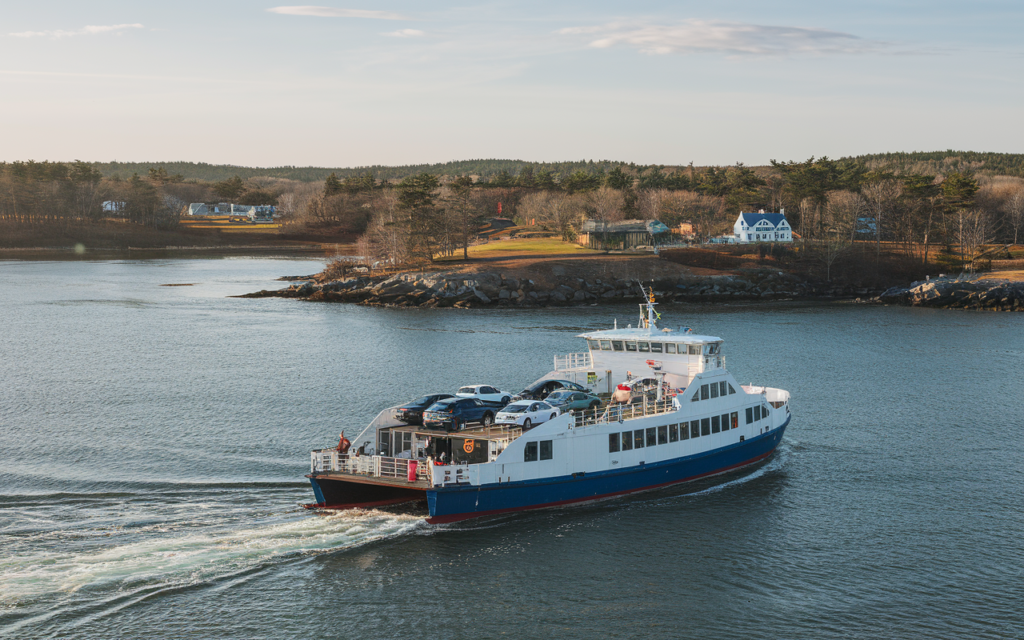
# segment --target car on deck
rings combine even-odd
[[[498,403],[503,406],[512,400],[512,394],[488,385],[468,385],[460,388],[455,395],[462,398],[474,398],[489,402],[493,402]]]
[[[508,404],[495,417],[495,424],[517,425],[526,430],[555,418],[560,414],[560,410],[542,401],[521,400]]]
[[[602,403],[601,399],[597,396],[591,393],[564,389],[553,392],[546,397],[545,402],[557,408],[562,412],[570,410],[593,410],[599,407]]]
[[[442,393],[440,394],[433,394],[424,396],[403,404],[395,410],[395,418],[407,424],[422,425],[423,413],[427,408],[441,400],[453,397],[452,394]]]
[[[518,397],[524,399],[543,400],[551,393],[558,390],[567,390],[585,392],[589,392],[588,388],[571,381],[556,379],[543,379],[534,383],[522,391]]]
[[[479,423],[485,426],[489,426],[494,423],[495,415],[501,408],[493,403],[487,403],[477,398],[450,397],[437,402],[429,407],[423,414],[423,426],[432,429],[438,429],[442,428],[448,431],[458,431],[462,429],[469,423]]]

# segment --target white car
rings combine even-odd
[[[512,394],[487,385],[472,385],[462,387],[457,391],[456,396],[466,398],[476,398],[483,401],[501,403],[499,404],[504,405],[511,401]]]
[[[523,400],[507,404],[495,417],[495,424],[513,424],[521,426],[526,430],[557,417],[561,413],[558,409],[543,401]]]

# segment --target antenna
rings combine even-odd
[[[645,289],[642,283],[638,279],[637,283],[646,302],[640,305],[640,319],[638,328],[657,329],[656,322],[658,315],[654,308],[656,305],[654,292],[652,286],[649,292]]]

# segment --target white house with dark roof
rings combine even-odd
[[[784,210],[779,213],[766,213],[762,210],[758,213],[740,213],[734,227],[735,242],[740,243],[775,242],[793,242],[792,230],[785,217]]]

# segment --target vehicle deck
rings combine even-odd
[[[375,476],[370,474],[342,472],[338,471],[330,471],[316,474],[316,478],[330,479],[342,481],[383,486],[389,486],[398,488],[424,491],[430,488],[431,484],[428,480],[421,478],[409,483],[407,479],[381,476]]]
[[[459,431],[448,432],[442,429],[433,430],[425,428],[419,425],[404,425],[386,428],[392,432],[411,433],[421,436],[438,437],[454,437],[459,438],[470,437],[485,440],[508,440],[516,438],[522,435],[522,428],[515,425],[492,425],[488,427],[478,424],[473,424]]]

